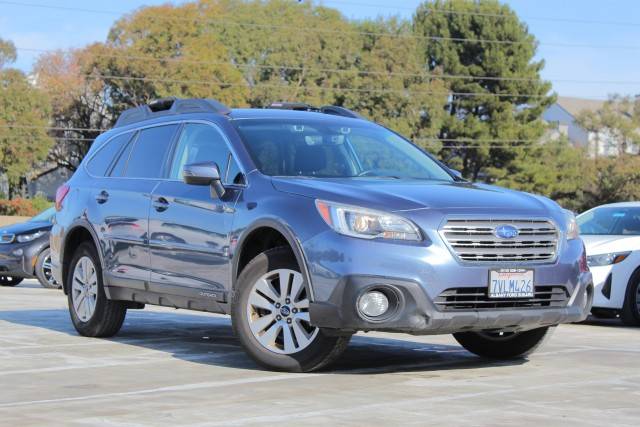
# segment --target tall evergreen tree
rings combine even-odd
[[[439,136],[447,141],[441,156],[463,171],[464,176],[475,180],[481,178],[491,181],[505,177],[510,162],[525,154],[526,150],[542,136],[545,127],[540,115],[554,100],[548,94],[552,86],[539,77],[544,61],[535,61],[536,40],[511,9],[495,0],[434,0],[422,4],[417,10],[413,20],[415,35],[421,39],[424,65],[428,71],[458,76],[449,80],[451,91],[446,108],[447,114]]]

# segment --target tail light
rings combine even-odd
[[[66,184],[64,184],[58,188],[56,192],[55,203],[55,205],[56,211],[60,211],[62,209],[64,200],[68,194],[70,190],[70,187]]]
[[[583,249],[582,254],[579,260],[579,266],[580,272],[586,272],[590,271],[588,266],[587,259],[586,250],[583,246]]]

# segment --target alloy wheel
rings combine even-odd
[[[79,259],[74,270],[72,286],[72,300],[75,312],[79,319],[83,322],[89,321],[93,315],[96,307],[98,287],[98,280],[96,268],[91,258],[85,256]]]
[[[294,354],[309,346],[318,334],[319,329],[310,324],[309,309],[309,299],[301,273],[288,269],[278,269],[264,275],[252,286],[247,306],[247,316],[252,334],[263,347],[278,354]]]
[[[43,264],[42,265],[42,273],[48,284],[52,287],[57,287],[58,285],[56,281],[53,276],[52,272],[51,255],[48,255],[44,260]]]

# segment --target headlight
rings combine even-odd
[[[567,240],[579,239],[579,228],[574,213],[568,210],[565,210],[566,222],[567,236]]]
[[[37,231],[37,232],[29,234],[18,235],[17,237],[17,241],[21,243],[29,242],[34,240],[44,235],[46,233],[43,231]]]
[[[625,260],[629,256],[631,252],[623,252],[602,254],[589,256],[587,258],[587,263],[590,267],[611,265],[619,263]]]
[[[418,241],[422,240],[421,235],[417,227],[411,222],[399,216],[383,212],[374,211],[358,207],[338,204],[317,200],[316,205],[318,211],[325,222],[337,232],[349,236],[367,239],[379,238],[384,239],[412,241]]]

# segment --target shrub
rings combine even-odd
[[[33,199],[17,198],[10,200],[0,199],[0,215],[19,216],[26,216],[31,217],[52,206],[52,203],[47,200],[44,196],[37,196]]]

